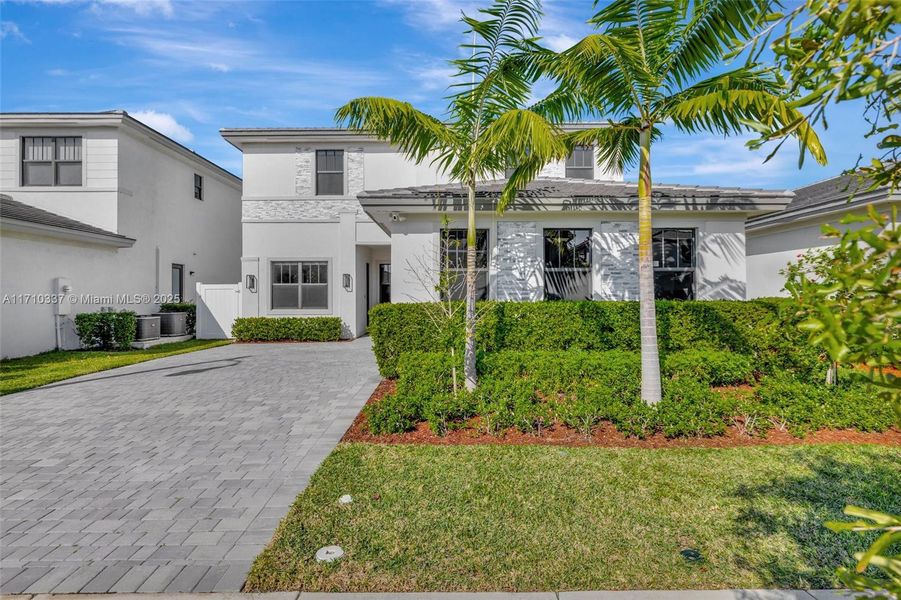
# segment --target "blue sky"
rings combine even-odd
[[[463,26],[458,21],[461,9],[471,13],[480,3],[469,0],[196,1],[156,0],[7,0],[0,2],[0,108],[4,111],[95,111],[121,108],[235,173],[241,174],[241,155],[218,136],[220,127],[332,126],[334,110],[349,99],[363,95],[387,95],[411,101],[419,108],[440,115],[451,71],[446,61],[459,55]],[[834,108],[829,115],[830,129],[821,133],[831,164],[822,168],[810,160],[798,171],[796,146],[787,144],[773,160],[763,165],[764,151],[753,153],[744,148],[744,139],[701,135],[688,137],[667,129],[663,141],[654,147],[654,180],[661,182],[789,188],[830,177],[853,165],[859,154],[873,156],[874,142],[863,138],[867,129],[858,103]],[[590,0],[545,0],[542,33],[546,45],[560,50],[589,31],[584,22],[593,13]]]

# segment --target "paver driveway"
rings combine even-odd
[[[332,450],[379,381],[368,337],[348,343],[232,345],[157,360],[66,381],[0,399],[2,534],[0,541],[0,588],[5,592],[239,591],[254,556],[266,545],[279,521],[325,456]]]

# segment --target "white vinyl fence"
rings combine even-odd
[[[204,284],[197,282],[196,287],[196,294],[197,300],[195,334],[197,339],[221,339],[230,338],[233,322],[241,313],[241,289],[240,284]]]

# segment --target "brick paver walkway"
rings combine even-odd
[[[7,593],[239,591],[254,556],[268,543],[278,522],[325,456],[332,450],[379,381],[368,338],[342,343],[233,345],[158,360],[75,379],[0,399],[0,435],[2,439],[0,503],[0,591]]]

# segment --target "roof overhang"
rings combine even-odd
[[[516,199],[505,210],[523,213],[557,212],[570,214],[584,212],[635,213],[638,209],[637,183],[595,181],[587,182],[549,178],[536,180],[518,194]],[[657,211],[678,212],[723,212],[757,215],[784,210],[794,195],[789,191],[780,191],[669,185],[658,185],[652,195],[652,208]],[[462,212],[467,210],[467,195],[463,186],[444,185],[361,192],[358,198],[365,212],[379,224],[395,220],[397,213],[406,214],[446,212]],[[482,183],[476,194],[476,210],[482,212],[495,212],[504,181]]]
[[[299,127],[295,128],[226,128],[220,129],[221,136],[232,145],[238,149],[243,151],[245,145],[251,143],[257,144],[262,143],[357,143],[366,142],[370,143],[385,142],[379,138],[362,131],[338,127]],[[607,126],[605,123],[593,122],[584,123],[569,123],[561,125],[561,129],[568,132]]]
[[[861,209],[870,204],[878,206],[900,202],[901,196],[896,193],[890,193],[886,188],[854,194],[852,198],[834,198],[811,204],[799,208],[761,215],[749,220],[746,228],[749,233],[764,231],[796,223],[807,223],[833,217]]]
[[[4,230],[56,238],[65,240],[119,248],[128,248],[134,245],[135,239],[111,233],[107,234],[75,230],[56,226],[8,218],[0,216],[0,225]]]

